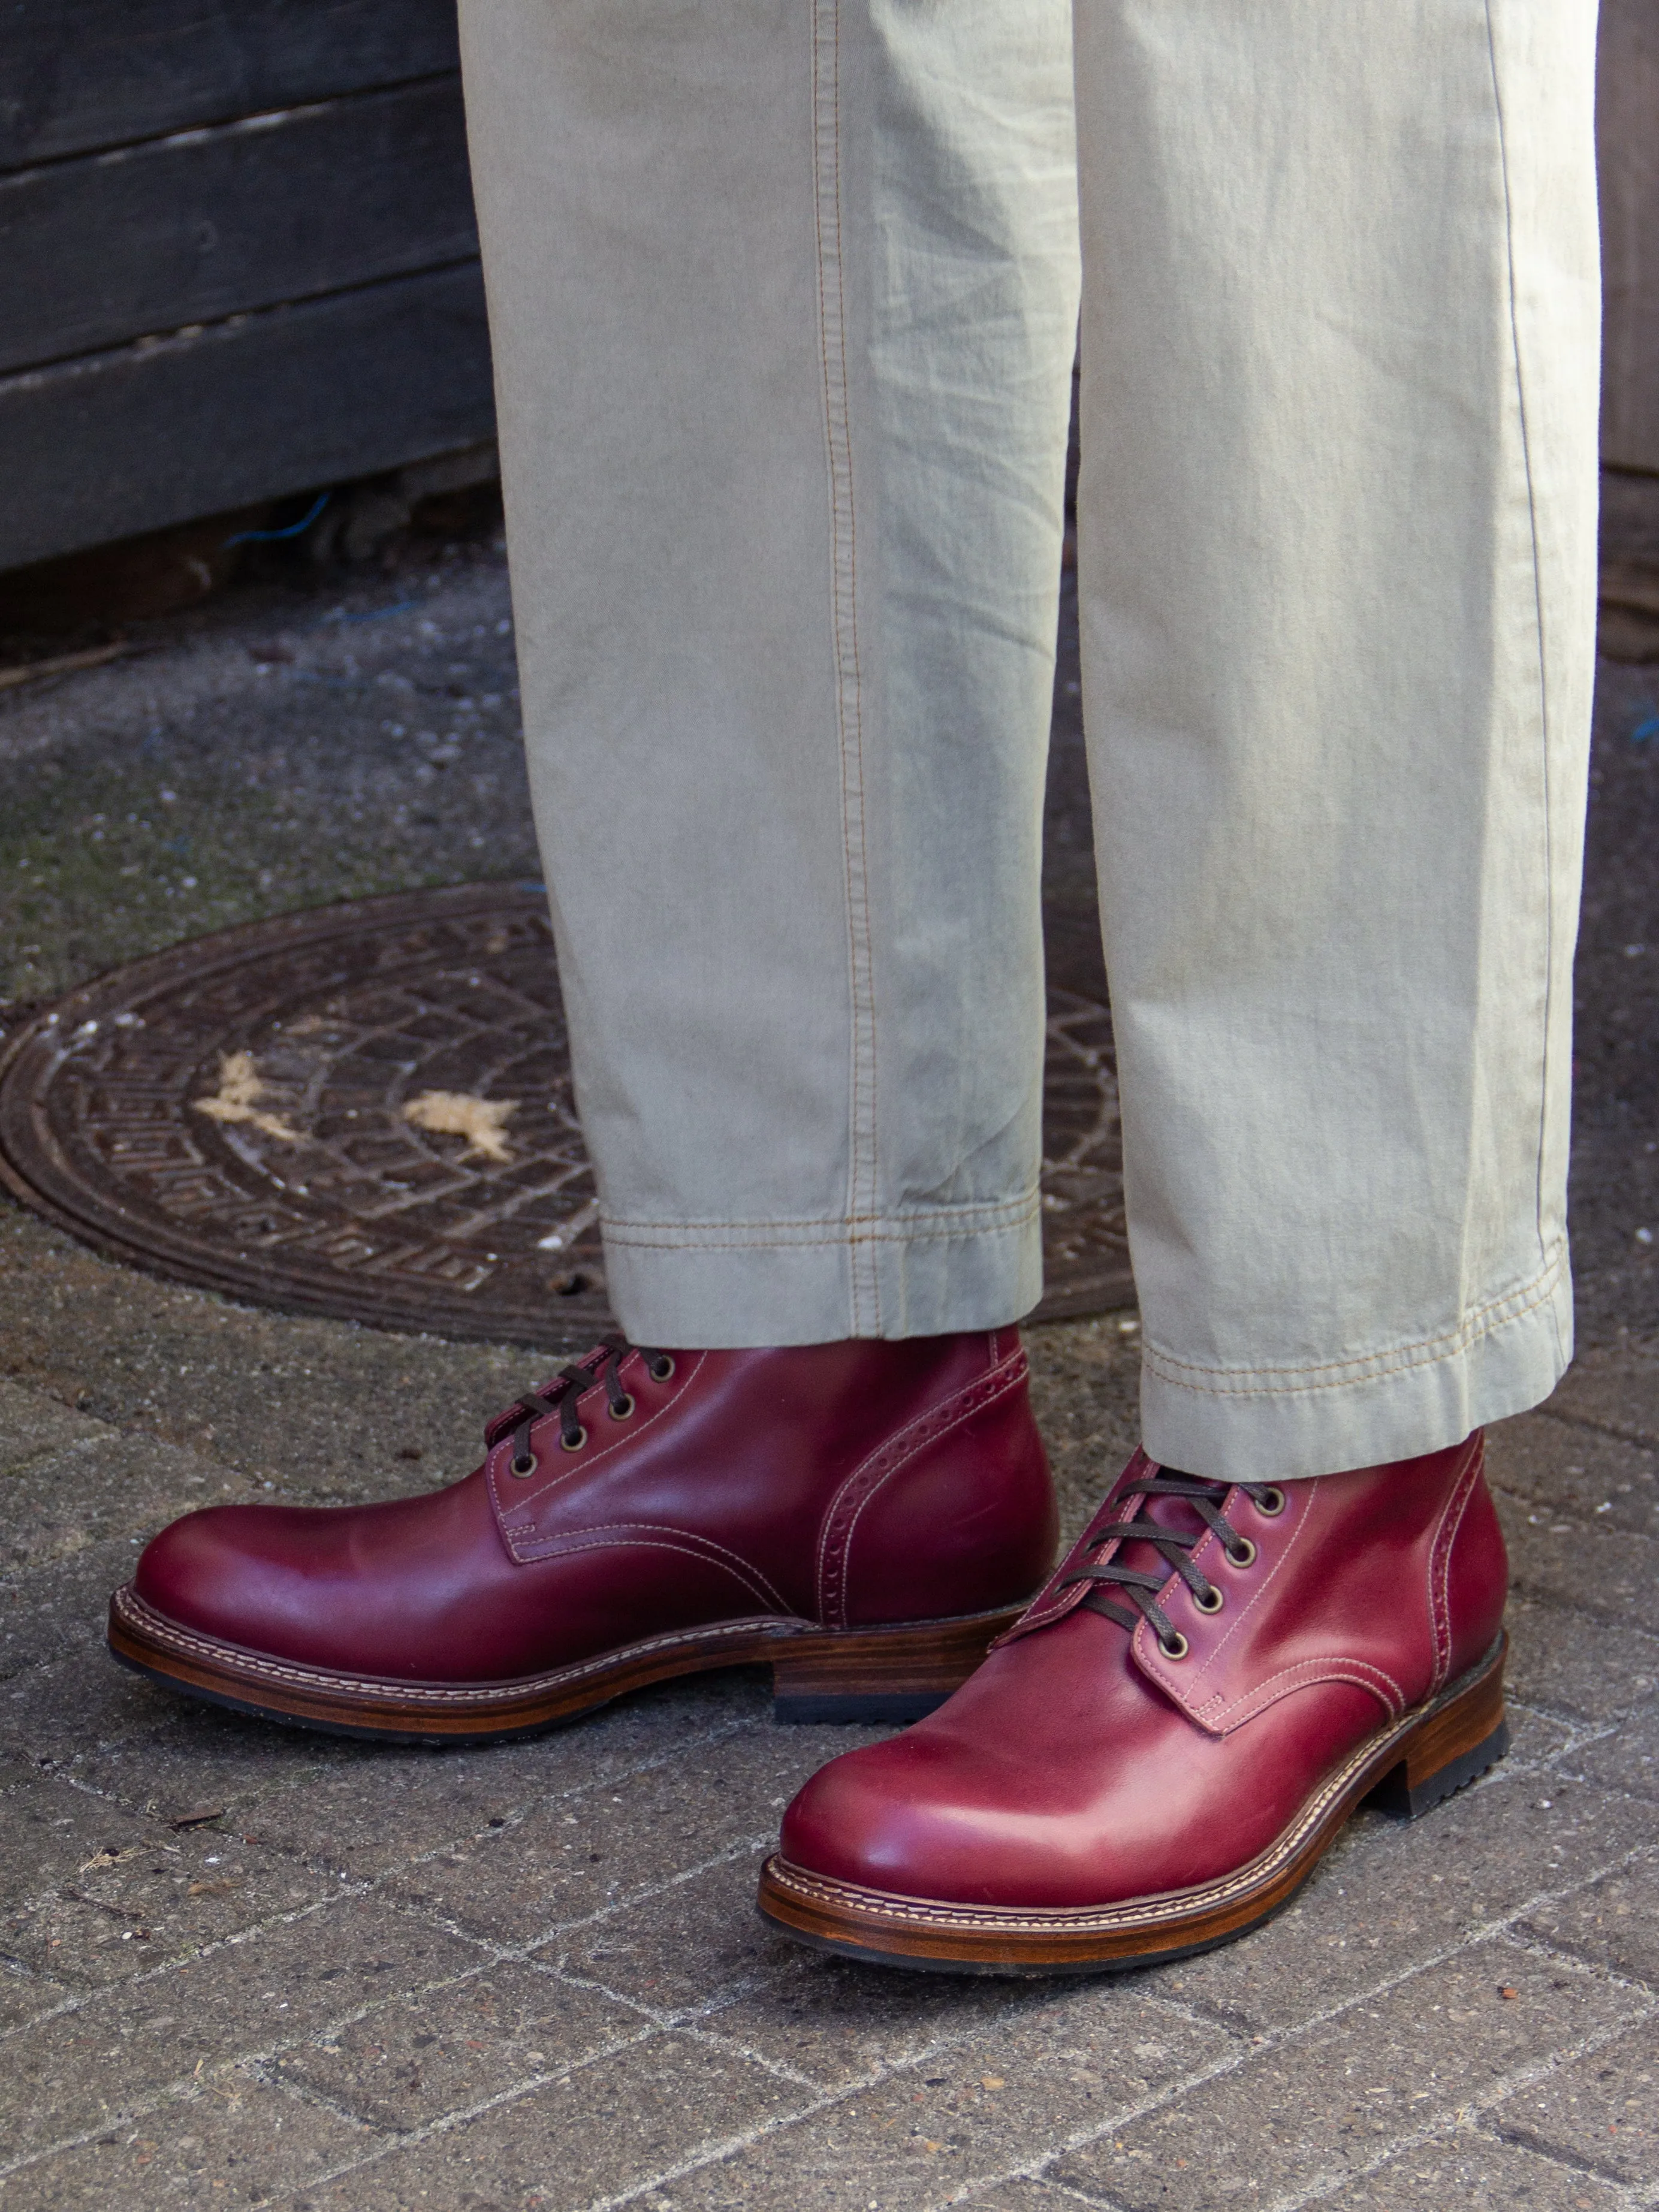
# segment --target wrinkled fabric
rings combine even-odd
[[[1040,1296],[1041,815],[1055,628],[1069,374],[1083,300],[1079,578],[1085,714],[1122,1103],[1129,1229],[1144,1323],[1146,1445],[1156,1459],[1234,1480],[1380,1463],[1441,1448],[1547,1394],[1571,1350],[1565,1200],[1571,1001],[1593,653],[1598,312],[1591,104],[1594,8],[1573,0],[461,0],[470,130],[489,295],[527,744],[613,1305],[635,1339],[726,1346],[939,1333],[1005,1324]]]

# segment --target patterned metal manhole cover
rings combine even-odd
[[[586,1345],[610,1325],[591,1174],[574,1109],[565,1024],[544,896],[539,885],[485,884],[364,901],[235,928],[136,963],[75,992],[25,1023],[0,1057],[0,1178],[19,1198],[102,1251],[157,1273],[255,1303],[405,1328],[559,1350]],[[1122,1221],[1116,1095],[1109,1014],[1097,1000],[1051,988],[1045,1111],[1045,1318],[1101,1311],[1133,1297]]]

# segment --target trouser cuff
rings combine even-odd
[[[1218,1480],[1263,1481],[1308,1477],[1388,1462],[1452,1446],[1482,1425],[1528,1409],[1549,1395],[1572,1357],[1571,1279],[1565,1241],[1538,1277],[1480,1309],[1436,1339],[1331,1366],[1243,1370],[1199,1366],[1148,1340],[1144,1350],[1141,1397],[1144,1448],[1158,1462]]]
[[[602,1230],[611,1304],[630,1339],[650,1345],[723,1348],[931,1335],[1008,1326],[1034,1308],[1042,1296],[1041,1222],[1036,1193],[1006,1206],[943,1210],[851,1226],[844,1223],[674,1224],[605,1222]]]

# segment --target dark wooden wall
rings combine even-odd
[[[0,0],[0,568],[399,464],[489,438],[493,428],[487,331],[465,143],[453,0]]]
[[[1610,466],[1659,474],[1659,0],[1603,0],[1600,20],[1598,105],[1604,280],[1602,454]]]

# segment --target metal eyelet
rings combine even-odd
[[[1208,1615],[1218,1613],[1224,1607],[1226,1601],[1224,1591],[1212,1583],[1204,1595],[1194,1594],[1194,1604],[1200,1612]]]
[[[1286,1500],[1284,1492],[1275,1486],[1269,1486],[1264,1494],[1255,1499],[1257,1510],[1267,1517],[1275,1517],[1285,1510]]]
[[[620,1422],[629,1419],[635,1410],[636,1401],[631,1395],[625,1395],[621,1400],[610,1407],[610,1415],[612,1420]]]
[[[588,1432],[585,1427],[580,1427],[574,1438],[567,1438],[562,1433],[560,1442],[562,1449],[567,1452],[579,1451],[588,1440]]]
[[[672,1378],[676,1371],[676,1364],[672,1355],[664,1353],[659,1361],[651,1363],[648,1370],[653,1380],[659,1382],[664,1382]]]
[[[1159,1647],[1164,1657],[1170,1662],[1178,1662],[1187,1656],[1190,1648],[1188,1641],[1185,1636],[1177,1632],[1170,1638],[1159,1638]]]
[[[518,1479],[527,1479],[537,1472],[538,1463],[532,1454],[523,1457],[514,1456],[510,1464],[510,1473]]]
[[[1241,1538],[1236,1549],[1229,1547],[1224,1549],[1224,1556],[1231,1565],[1240,1570],[1247,1568],[1255,1562],[1258,1555],[1258,1548],[1249,1538]]]

